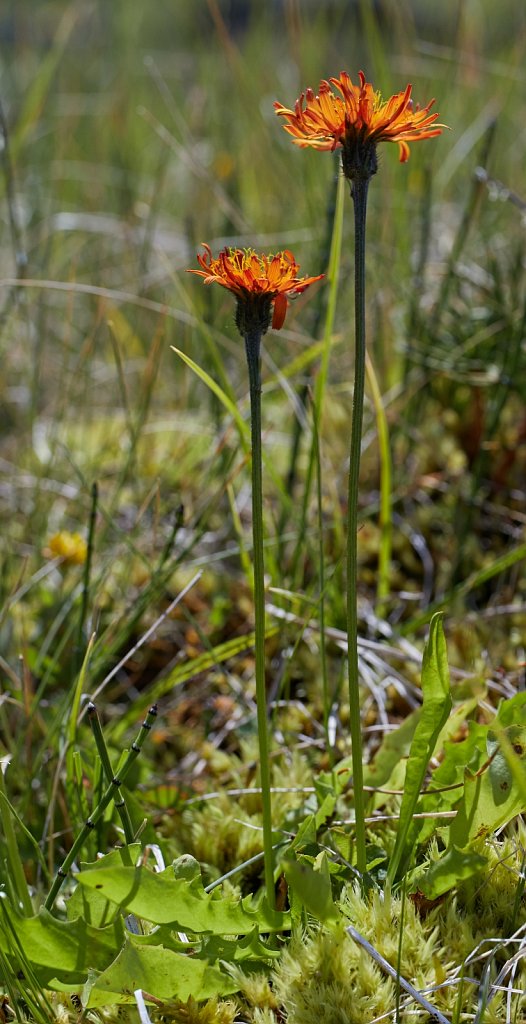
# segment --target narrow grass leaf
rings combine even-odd
[[[424,652],[422,670],[422,688],[423,702],[421,714],[412,740],[407,767],[398,829],[395,846],[388,870],[388,881],[392,884],[406,868],[411,855],[415,836],[413,832],[413,817],[429,762],[433,754],[438,737],[450,713],[452,705],[445,639],[440,615],[435,615],[431,621],[428,641]]]
[[[38,63],[36,72],[24,101],[15,127],[11,134],[11,149],[12,155],[15,160],[28,135],[40,119],[53,79],[61,60],[71,34],[82,10],[81,5],[72,4],[67,6],[60,21],[53,41],[46,54]]]
[[[142,705],[136,701],[133,707],[133,713],[135,717],[138,710],[142,710],[146,704],[146,700],[156,702],[167,693],[171,692],[174,687],[182,684],[202,673],[244,653],[254,647],[255,640],[253,632],[221,643],[183,664],[176,666],[168,675],[152,685],[146,696],[145,701]],[[128,720],[124,718],[113,728],[112,739],[118,739],[129,726]],[[277,624],[266,627],[265,635],[267,639],[280,632],[281,626]]]
[[[424,611],[415,616],[401,627],[400,632],[402,636],[410,635],[431,619],[438,612],[452,605],[474,590],[500,574],[507,571],[526,558],[526,543],[522,543],[513,549],[498,557],[489,565],[473,573],[464,581],[453,589],[442,599],[433,603]]]
[[[320,421],[327,381],[336,313],[341,260],[341,253],[343,234],[344,208],[346,185],[345,178],[341,174],[338,179],[335,210],[328,269],[327,275],[329,284],[327,300],[327,306],[322,345],[322,358],[319,372],[316,379],[315,396],[315,404],[317,412],[317,420]]]
[[[385,602],[390,592],[390,580],[392,541],[392,516],[391,512],[392,470],[392,463],[390,447],[388,422],[377,377],[370,356],[366,352],[366,371],[375,410],[379,449],[380,467],[380,539],[378,573],[376,614],[380,619],[385,613]]]
[[[90,638],[80,671],[71,698],[71,707],[66,732],[66,787],[69,799],[75,799],[77,795],[75,780],[75,744],[81,697],[85,690],[86,676],[95,639],[95,633]]]
[[[216,396],[235,422],[243,449],[245,452],[249,450],[249,434],[248,427],[241,415],[235,403],[225,392],[220,386],[205,370],[196,363],[187,355],[175,347],[171,346],[173,350],[182,360],[206,385]]]
[[[5,784],[4,773],[7,767],[8,759],[1,759],[0,764],[0,819],[4,836],[7,854],[7,862],[12,886],[18,903],[25,915],[30,916],[33,912],[32,902],[26,880],[22,861],[12,820],[12,810],[7,795]]]

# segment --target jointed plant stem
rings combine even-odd
[[[355,240],[355,372],[352,414],[348,492],[347,545],[347,622],[350,729],[351,734],[357,863],[358,870],[363,873],[366,869],[366,858],[363,787],[362,740],[361,731],[358,659],[357,567],[358,549],[358,500],[366,357],[365,314],[365,236],[368,178],[358,178],[352,181],[352,195],[354,206]]]
[[[149,710],[135,740],[132,744],[118,777],[114,777],[104,792],[101,799],[85,823],[58,871],[44,905],[47,910],[51,910],[62,885],[72,865],[85,842],[90,832],[98,822],[111,800],[115,798],[130,769],[140,753],[144,742],[151,728],[157,713],[157,705],[152,705]]]
[[[108,751],[104,738],[100,722],[95,704],[91,700],[87,706],[87,715],[93,734],[104,773],[107,783],[112,784],[114,776]],[[115,807],[121,819],[126,845],[132,844],[134,840],[133,826],[123,793],[119,793],[119,800],[115,799]]]
[[[264,580],[262,481],[261,416],[261,384],[260,361],[261,332],[255,331],[244,335],[249,377],[251,417],[252,468],[253,569],[254,575],[255,651],[256,695],[262,801],[264,864],[264,874],[267,897],[270,905],[274,908],[274,878],[270,782],[269,750],[265,672],[265,603]]]

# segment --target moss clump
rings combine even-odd
[[[499,843],[486,844],[481,852],[489,859],[486,871],[458,888],[423,918],[409,898],[405,902],[402,925],[402,897],[375,892],[365,899],[357,887],[346,890],[340,904],[343,915],[386,961],[397,968],[400,928],[403,932],[400,966],[401,975],[450,1020],[457,1011],[472,1017],[476,1012],[483,972],[491,959],[491,981],[520,950],[521,935],[516,933],[526,922],[526,903],[521,875],[524,870],[524,826],[519,822],[512,836]],[[378,1016],[391,1014],[396,1006],[396,984],[346,932],[344,923],[335,928],[315,928],[295,935],[275,970],[273,988],[287,1024],[367,1024]],[[502,991],[491,992],[484,1019],[485,1024],[506,1024],[507,985],[513,988],[512,1009],[518,1021],[526,1018],[526,988],[526,957],[519,958],[513,975],[509,969],[502,978]],[[400,1022],[428,1022],[429,1014],[402,992]]]
[[[332,930],[322,930],[309,936],[296,936],[284,953],[275,977],[275,990],[289,1024],[367,1024],[376,1017],[388,1012],[394,1005],[394,985],[380,970],[366,953],[351,941],[342,927]]]

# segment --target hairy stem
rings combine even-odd
[[[255,629],[255,667],[257,714],[262,800],[264,867],[265,886],[270,907],[274,907],[274,875],[272,837],[268,723],[265,677],[265,609],[262,486],[261,413],[261,382],[260,363],[261,331],[254,331],[244,334],[249,376],[251,416],[253,555]]]
[[[365,235],[367,196],[369,179],[361,176],[352,182],[352,195],[354,207],[355,239],[355,373],[352,414],[348,492],[347,537],[347,627],[349,692],[354,798],[355,802],[357,867],[362,874],[366,869],[365,820],[363,789],[363,772],[358,659],[357,561],[358,555],[358,502],[366,356],[365,305]]]

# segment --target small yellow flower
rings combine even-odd
[[[384,101],[379,92],[375,92],[371,83],[366,82],[363,72],[359,72],[359,85],[354,85],[348,73],[342,71],[339,77],[321,81],[317,96],[309,87],[296,102],[293,111],[277,101],[274,105],[277,115],[285,119],[284,128],[292,137],[295,145],[329,151],[342,147],[344,171],[349,178],[363,171],[363,176],[369,176],[376,171],[376,143],[383,141],[398,142],[401,162],[407,161],[410,151],[408,143],[440,135],[444,126],[436,124],[438,113],[429,113],[434,101],[430,101],[423,109],[414,106],[411,97],[412,86],[408,84],[405,90]]]
[[[53,535],[50,539],[44,553],[46,557],[55,558],[60,558],[62,564],[67,565],[81,565],[86,562],[87,554],[87,545],[85,539],[77,532],[74,533],[64,530]]]
[[[242,334],[254,322],[264,334],[270,324],[270,310],[273,305],[272,328],[278,331],[284,324],[289,298],[301,293],[325,275],[298,278],[299,267],[292,253],[287,250],[268,256],[256,253],[253,249],[224,248],[215,259],[208,245],[204,244],[205,253],[197,256],[198,261],[203,270],[188,270],[202,277],[205,284],[218,283],[235,294],[238,300],[237,324]]]

